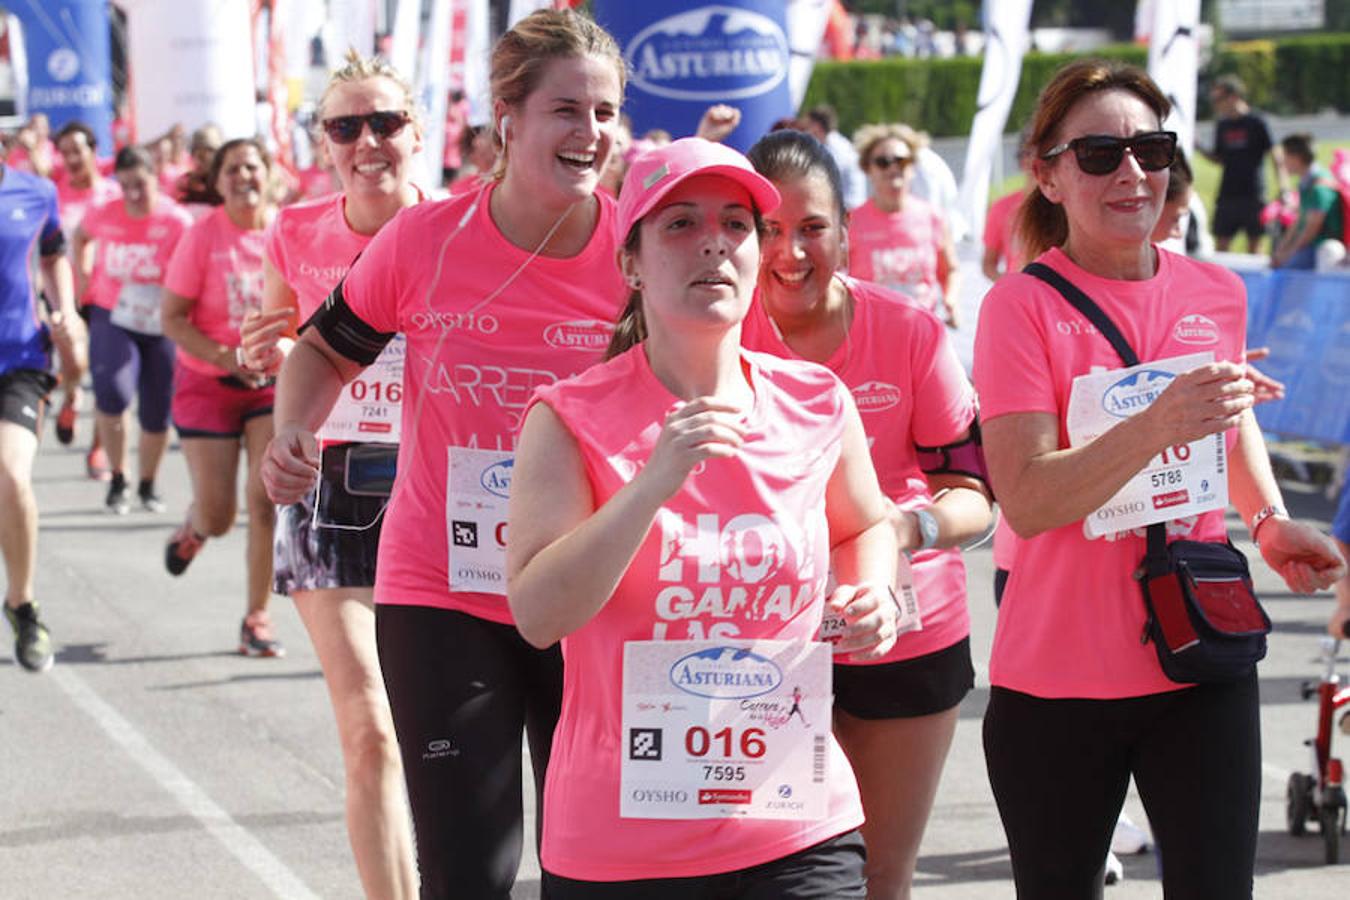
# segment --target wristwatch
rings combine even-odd
[[[920,508],[912,511],[916,519],[922,540],[920,546],[916,549],[925,550],[934,547],[939,540],[939,522],[928,508]]]
[[[1276,515],[1288,517],[1288,513],[1282,505],[1272,504],[1263,507],[1254,514],[1249,523],[1249,534],[1254,543],[1260,543],[1257,539],[1258,528],[1269,518]]]

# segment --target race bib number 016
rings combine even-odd
[[[345,387],[319,434],[320,439],[331,442],[367,442],[396,444],[400,442],[404,363],[406,352],[406,339],[398,334],[388,344],[374,363],[365,369]]]
[[[1106,503],[1087,517],[1087,534],[1093,538],[1227,507],[1228,499],[1224,434],[1220,433],[1164,449]],[[1089,374],[1074,378],[1068,407],[1067,428],[1071,447],[1083,446],[1131,416],[1147,408],[1176,376],[1213,360],[1213,354],[1206,352],[1146,363],[1132,367]]]
[[[629,641],[624,645],[620,816],[626,818],[676,819],[745,818],[817,820],[827,816],[831,744],[832,668],[829,646],[814,641]]]
[[[451,591],[489,593],[506,595],[505,556],[508,501],[514,460],[511,453],[503,451],[450,447],[448,451],[446,512],[449,555],[449,587]]]

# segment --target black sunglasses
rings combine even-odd
[[[368,114],[343,116],[324,119],[321,124],[329,139],[338,144],[349,144],[355,142],[361,135],[364,124],[368,124],[371,132],[377,139],[389,139],[399,134],[404,127],[410,123],[412,117],[405,111],[376,111]]]
[[[1177,146],[1177,133],[1169,131],[1143,132],[1128,138],[1103,135],[1088,135],[1055,146],[1041,156],[1041,160],[1050,160],[1071,149],[1081,172],[1092,175],[1105,175],[1116,171],[1123,159],[1125,151],[1129,151],[1142,170],[1152,172],[1168,168],[1174,162]]]
[[[905,156],[896,156],[882,155],[872,157],[871,162],[872,166],[883,170],[888,169],[897,163],[902,164],[902,168],[908,165],[912,162],[912,158]]]

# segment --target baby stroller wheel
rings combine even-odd
[[[1342,789],[1337,788],[1327,792],[1326,802],[1319,811],[1319,822],[1325,847],[1325,862],[1331,866],[1340,862],[1341,837],[1345,829],[1346,819],[1346,796]]]
[[[1306,774],[1294,772],[1289,776],[1287,787],[1286,820],[1288,833],[1293,836],[1302,836],[1306,831],[1306,824],[1312,812],[1311,794],[1313,782],[1312,778]]]

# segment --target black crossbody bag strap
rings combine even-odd
[[[1110,344],[1127,367],[1139,365],[1140,359],[1114,323],[1095,301],[1070,281],[1050,267],[1042,263],[1032,262],[1025,266],[1022,271],[1052,286],[1077,310],[1087,318]],[[1147,527],[1147,551],[1143,566],[1151,577],[1166,573],[1170,567],[1166,546],[1166,526],[1159,523]]]

